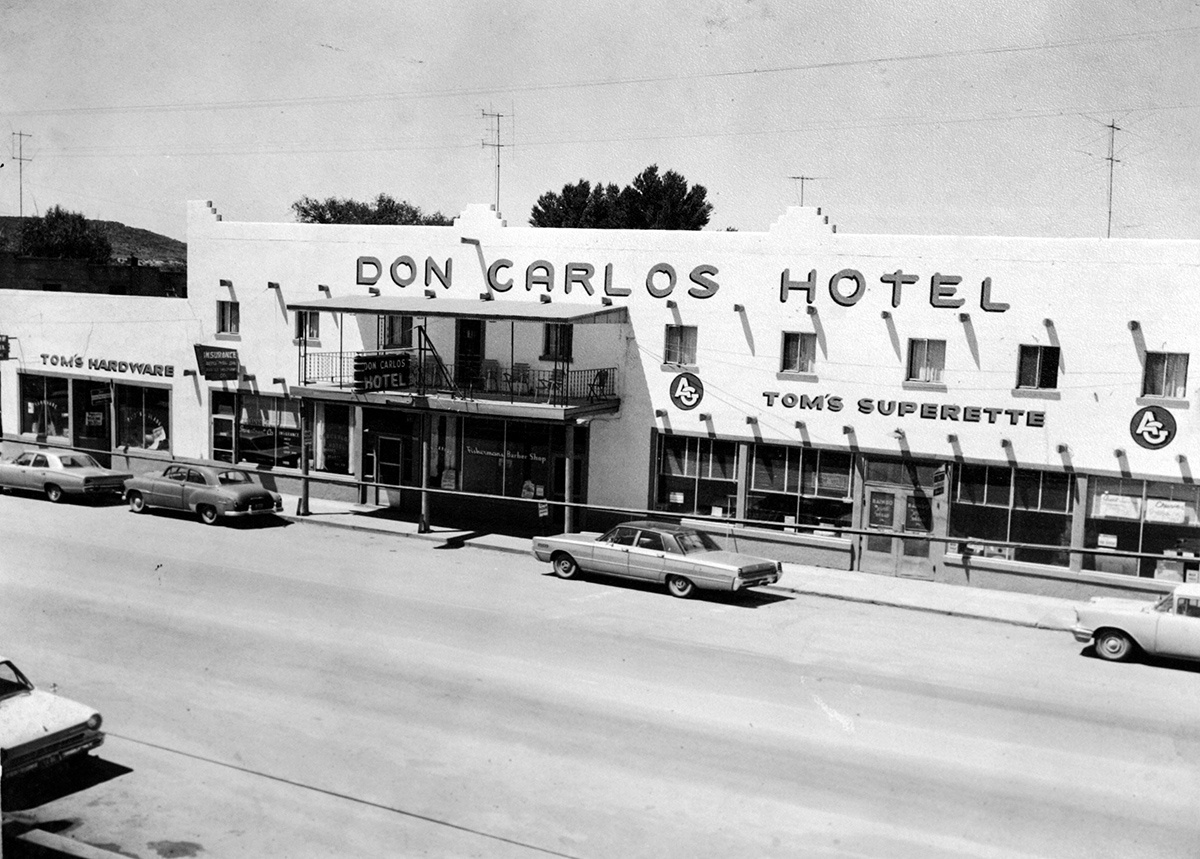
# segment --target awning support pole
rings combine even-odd
[[[421,418],[422,450],[421,455],[421,508],[418,526],[418,533],[428,533],[430,529],[430,497],[427,491],[429,484],[429,474],[431,457],[430,442],[431,422],[428,414],[422,413]]]

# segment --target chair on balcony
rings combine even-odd
[[[498,360],[488,359],[484,359],[481,363],[481,369],[480,373],[481,381],[481,390],[490,393],[494,393],[498,391],[500,378],[500,366]]]
[[[557,368],[552,370],[550,375],[538,380],[539,400],[544,393],[547,404],[563,399],[565,391],[566,372]]]
[[[508,372],[504,374],[505,387],[510,395],[518,395],[526,396],[531,393],[530,374],[530,368],[528,364],[522,363],[514,363]]]
[[[609,369],[599,369],[594,375],[588,386],[588,390],[587,394],[589,402],[593,402],[609,398],[610,394],[608,389],[609,383]]]

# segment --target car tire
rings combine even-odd
[[[197,512],[201,521],[207,525],[215,525],[219,519],[219,515],[217,509],[211,505],[202,505],[197,508]]]
[[[1095,651],[1098,656],[1108,661],[1123,661],[1129,658],[1132,654],[1134,647],[1132,640],[1123,632],[1116,630],[1104,630],[1095,636]]]
[[[553,571],[557,577],[564,579],[570,579],[575,577],[579,571],[578,565],[573,557],[568,554],[563,553],[554,556],[552,560]]]
[[[695,587],[693,583],[688,579],[682,576],[674,575],[669,575],[666,580],[667,589],[671,595],[680,598],[688,598],[694,593]]]
[[[145,500],[141,493],[137,491],[131,491],[128,495],[127,500],[130,511],[137,514],[145,513],[146,508]]]
[[[63,490],[56,484],[51,483],[44,486],[44,491],[48,500],[53,503],[59,503],[63,498]]]

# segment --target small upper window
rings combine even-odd
[[[1060,355],[1059,347],[1049,346],[1021,345],[1019,352],[1019,362],[1017,387],[1029,389],[1056,389]]]
[[[930,383],[942,383],[945,359],[945,341],[920,339],[911,339],[909,343],[908,362],[906,380]]]
[[[544,325],[544,336],[541,360],[563,362],[568,362],[572,361],[573,341],[573,326],[569,324],[557,323],[549,323]]]
[[[1186,381],[1189,355],[1182,353],[1146,352],[1142,395],[1180,399],[1186,399]]]
[[[237,301],[217,300],[217,333],[226,334],[240,334],[239,306]]]
[[[664,363],[680,365],[695,365],[697,352],[697,326],[669,325],[666,329],[664,352]]]
[[[783,337],[783,351],[780,372],[789,373],[814,373],[816,346],[816,334],[810,333],[784,332]]]
[[[382,348],[387,349],[409,348],[413,347],[413,317],[408,315],[399,315],[391,314],[384,317],[384,322],[382,336]]]
[[[319,312],[313,311],[298,310],[295,314],[295,339],[300,340],[319,340]]]

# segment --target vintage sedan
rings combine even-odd
[[[102,467],[92,456],[84,453],[54,450],[32,450],[21,453],[13,460],[0,463],[0,489],[15,489],[43,492],[51,502],[60,502],[66,494],[90,497],[107,494],[120,495],[124,489],[124,482],[133,475]]]
[[[11,661],[0,658],[0,767],[5,780],[57,765],[68,759],[74,759],[103,744],[104,735],[100,730],[103,718],[94,709],[35,687]]]
[[[1082,643],[1095,642],[1095,653],[1104,659],[1116,661],[1127,659],[1138,650],[1154,655],[1200,661],[1200,584],[1189,583],[1176,586],[1172,592],[1155,601],[1144,601],[1115,598],[1096,597],[1076,609],[1076,623],[1071,630],[1076,640]]]
[[[192,511],[206,524],[215,524],[223,518],[235,518],[282,513],[282,496],[257,484],[245,472],[230,468],[195,465],[173,464],[163,471],[130,478],[125,483],[125,496],[131,511],[142,514],[149,506]]]
[[[673,596],[688,597],[698,588],[725,591],[776,583],[782,572],[781,562],[723,550],[713,537],[692,527],[654,521],[635,521],[619,525],[602,535],[591,533],[566,533],[555,536],[532,538],[532,551],[540,561],[550,561],[557,576],[570,579],[580,571],[612,575],[664,584]]]

